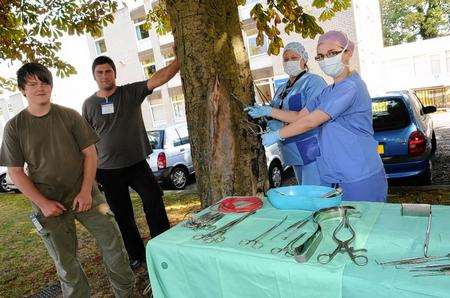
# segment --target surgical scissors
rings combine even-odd
[[[245,239],[240,241],[239,244],[242,246],[246,246],[248,245],[256,249],[263,247],[263,242],[261,242],[261,240],[282,224],[285,222],[288,217],[289,216],[285,216],[280,222],[271,227],[267,230],[258,236],[254,239],[249,240]]]
[[[317,261],[322,264],[326,264],[333,260],[335,256],[339,253],[347,253],[351,259],[355,264],[359,266],[365,266],[368,262],[368,258],[364,255],[356,253],[361,252],[367,252],[367,249],[360,249],[356,250],[349,245],[354,241],[356,235],[355,231],[349,223],[347,215],[347,210],[344,210],[344,214],[340,223],[334,231],[333,234],[333,239],[337,245],[336,249],[332,252],[328,254],[324,253],[317,255]],[[337,234],[343,229],[347,229],[349,231],[351,236],[346,240],[342,240],[337,238]]]
[[[271,253],[273,254],[277,254],[284,251],[285,252],[285,256],[294,256],[294,247],[293,247],[297,241],[307,234],[305,233],[306,232],[302,233],[298,236],[289,242],[288,244],[281,248],[279,247],[271,249]]]

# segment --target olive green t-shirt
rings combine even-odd
[[[0,152],[0,164],[9,167],[22,167],[27,163],[28,175],[36,187],[46,198],[66,203],[73,199],[80,191],[83,178],[83,168],[84,156],[82,150],[96,143],[99,138],[86,121],[74,110],[51,103],[50,111],[46,115],[39,117],[32,115],[25,109],[8,121],[5,127],[3,140]],[[93,196],[97,195],[98,188],[94,187]]]
[[[100,141],[96,144],[99,162],[98,169],[115,169],[124,168],[132,165],[144,160],[150,155],[152,151],[145,128],[142,116],[141,105],[145,98],[153,92],[147,88],[147,81],[142,81],[117,87],[114,93],[107,98],[99,97],[95,94],[86,99],[83,105],[82,112],[83,116],[93,128],[100,137]],[[114,112],[110,113],[104,113],[101,106],[108,103],[114,106]]]

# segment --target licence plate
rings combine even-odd
[[[380,155],[384,154],[384,145],[378,145],[377,147],[377,151]]]

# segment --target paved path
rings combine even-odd
[[[441,112],[435,113],[431,115],[434,124],[434,128],[437,140],[437,148],[434,160],[433,161],[433,171],[432,169],[433,177],[433,184],[442,185],[450,185],[450,109],[445,112]]]

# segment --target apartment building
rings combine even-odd
[[[23,110],[25,106],[23,98],[21,93],[11,93],[11,94],[0,97],[0,140],[4,139],[3,138],[4,128],[6,124],[10,119],[16,115],[22,110]]]
[[[153,29],[148,31],[143,28],[143,24],[146,13],[150,10],[156,1],[147,0],[143,1],[127,1],[119,9],[116,14],[114,23],[104,29],[102,37],[98,38],[87,37],[90,52],[92,60],[99,55],[107,55],[115,61],[117,69],[117,81],[119,85],[145,79],[174,59],[173,47],[173,36],[169,34],[161,36]],[[380,34],[377,38],[370,38],[363,34],[357,28],[358,22],[364,22],[363,30],[377,30],[381,32],[381,24],[374,10],[379,13],[378,2],[374,1],[354,0],[350,9],[337,14],[334,19],[320,24],[325,31],[332,29],[341,30],[347,33],[350,39],[354,40],[357,44],[352,63],[352,68],[363,73],[370,72],[372,63],[375,59],[375,47],[382,47],[382,39]],[[267,39],[263,46],[256,46],[256,37],[257,31],[255,23],[250,17],[250,10],[258,2],[265,4],[263,0],[247,0],[246,5],[239,8],[239,14],[242,24],[242,32],[249,58],[253,78],[256,86],[264,93],[266,98],[272,98],[275,91],[287,78],[283,71],[281,55],[275,56],[267,54]],[[169,82],[154,91],[142,105],[143,118],[147,129],[150,130],[185,121],[185,103],[179,73]],[[297,34],[286,35],[281,29],[283,40],[285,44],[291,41],[300,41],[305,45],[310,57],[308,64],[310,71],[321,74],[318,65],[314,59],[317,40],[303,39]],[[309,12],[318,15],[318,11],[310,7],[311,1],[300,1]]]

